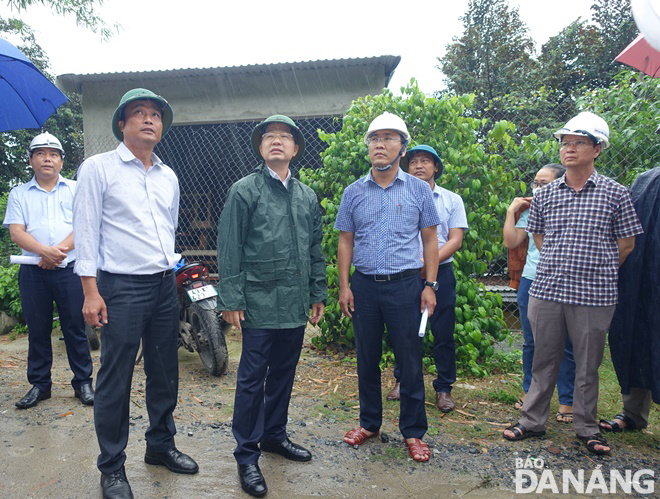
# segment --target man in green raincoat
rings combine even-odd
[[[225,319],[242,331],[242,354],[238,371],[232,430],[238,444],[234,452],[243,491],[259,498],[268,491],[258,463],[261,451],[277,453],[292,461],[310,461],[311,452],[287,439],[286,426],[290,396],[307,320],[316,325],[322,317],[327,293],[325,262],[321,249],[322,229],[320,208],[316,195],[310,188],[291,176],[290,163],[300,158],[304,149],[304,139],[297,125],[287,116],[273,115],[256,126],[251,137],[253,149],[264,162],[254,172],[234,184],[230,191],[219,222],[218,235],[219,307]]]

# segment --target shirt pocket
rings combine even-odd
[[[419,228],[419,217],[420,213],[418,207],[414,205],[406,203],[400,203],[395,206],[392,218],[394,231],[400,233],[408,233]]]
[[[72,224],[72,201],[63,201],[61,202],[60,203],[60,208],[64,222],[68,224]]]

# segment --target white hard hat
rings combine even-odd
[[[47,132],[44,132],[34,137],[30,144],[29,148],[29,152],[39,148],[51,148],[59,150],[63,158],[64,155],[64,150],[60,142],[56,137],[51,134]]]
[[[404,121],[398,116],[388,112],[384,112],[384,113],[376,117],[370,124],[364,138],[365,144],[368,144],[368,139],[372,133],[382,130],[393,130],[401,134],[405,142],[406,143],[410,142],[410,136],[408,130]]]
[[[575,135],[588,137],[596,143],[602,145],[603,150],[609,146],[609,128],[604,119],[591,112],[582,112],[572,118],[560,129],[554,133],[554,137],[560,140],[563,135]]]

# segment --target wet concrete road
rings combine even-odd
[[[341,442],[344,431],[357,424],[355,407],[322,416],[323,401],[310,394],[313,378],[322,376],[313,354],[302,359],[291,405],[289,429],[292,440],[309,448],[315,456],[310,463],[293,463],[275,455],[264,454],[259,462],[269,488],[268,498],[287,498],[318,496],[343,498],[392,497],[487,497],[494,499],[514,496],[512,474],[507,471],[500,482],[488,480],[502,464],[496,453],[511,455],[509,448],[487,455],[470,456],[467,449],[447,446],[439,439],[427,438],[434,452],[430,463],[418,464],[411,461],[403,449],[395,421],[385,419],[383,429],[391,438],[386,443],[373,439],[356,450]],[[23,337],[11,343],[5,336],[0,339],[0,498],[101,498],[98,470],[95,465],[98,450],[93,424],[93,409],[82,405],[73,396],[63,342],[54,337],[53,396],[30,410],[17,410],[13,405],[29,389],[25,375],[28,340]],[[132,394],[131,425],[126,464],[127,474],[136,497],[161,498],[249,497],[241,491],[232,454],[234,442],[230,426],[239,343],[235,340],[230,343],[231,364],[227,375],[215,379],[204,374],[197,355],[180,350],[180,400],[175,416],[178,433],[176,439],[177,447],[192,456],[201,465],[199,474],[191,476],[173,474],[164,468],[145,464],[143,458],[145,448],[144,435],[148,422],[144,398],[144,377],[141,366],[136,367]],[[100,363],[97,350],[93,355],[96,372]],[[458,465],[455,456],[463,460]]]

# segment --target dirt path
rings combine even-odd
[[[543,458],[546,467],[561,475],[561,468],[592,470],[598,468],[639,469],[660,467],[657,437],[647,438],[648,449],[641,453],[618,448],[614,458],[591,458],[576,445],[566,426],[550,432],[547,439],[510,444],[500,438],[501,427],[516,415],[509,407],[476,397],[482,387],[463,383],[455,390],[457,399],[472,401],[460,404],[460,411],[444,417],[429,404],[429,432],[426,439],[434,453],[428,465],[415,463],[407,457],[397,425],[398,403],[385,403],[382,441],[370,441],[356,450],[342,442],[343,433],[357,425],[358,408],[355,366],[328,356],[318,355],[306,346],[298,369],[288,427],[292,440],[309,448],[315,456],[311,463],[294,464],[277,456],[264,454],[259,462],[269,487],[269,497],[474,497],[514,497],[516,458]],[[100,497],[99,474],[94,464],[98,450],[94,433],[92,408],[82,406],[73,396],[63,343],[54,337],[53,397],[26,411],[15,410],[14,404],[28,388],[25,376],[27,338],[11,342],[5,337],[0,338],[0,426],[4,451],[0,456],[0,497],[40,497],[75,498]],[[235,444],[231,432],[231,418],[240,342],[236,335],[229,338],[231,363],[227,375],[215,379],[206,375],[196,355],[180,350],[180,401],[175,415],[178,448],[194,457],[201,466],[198,476],[180,476],[143,463],[144,433],[149,423],[144,400],[144,374],[138,367],[133,382],[130,434],[126,470],[136,497],[198,498],[203,497],[247,497],[239,488],[232,451]],[[93,355],[96,373],[99,362],[98,350]],[[384,378],[384,392],[391,378],[390,371]],[[490,379],[483,384],[503,381]]]

